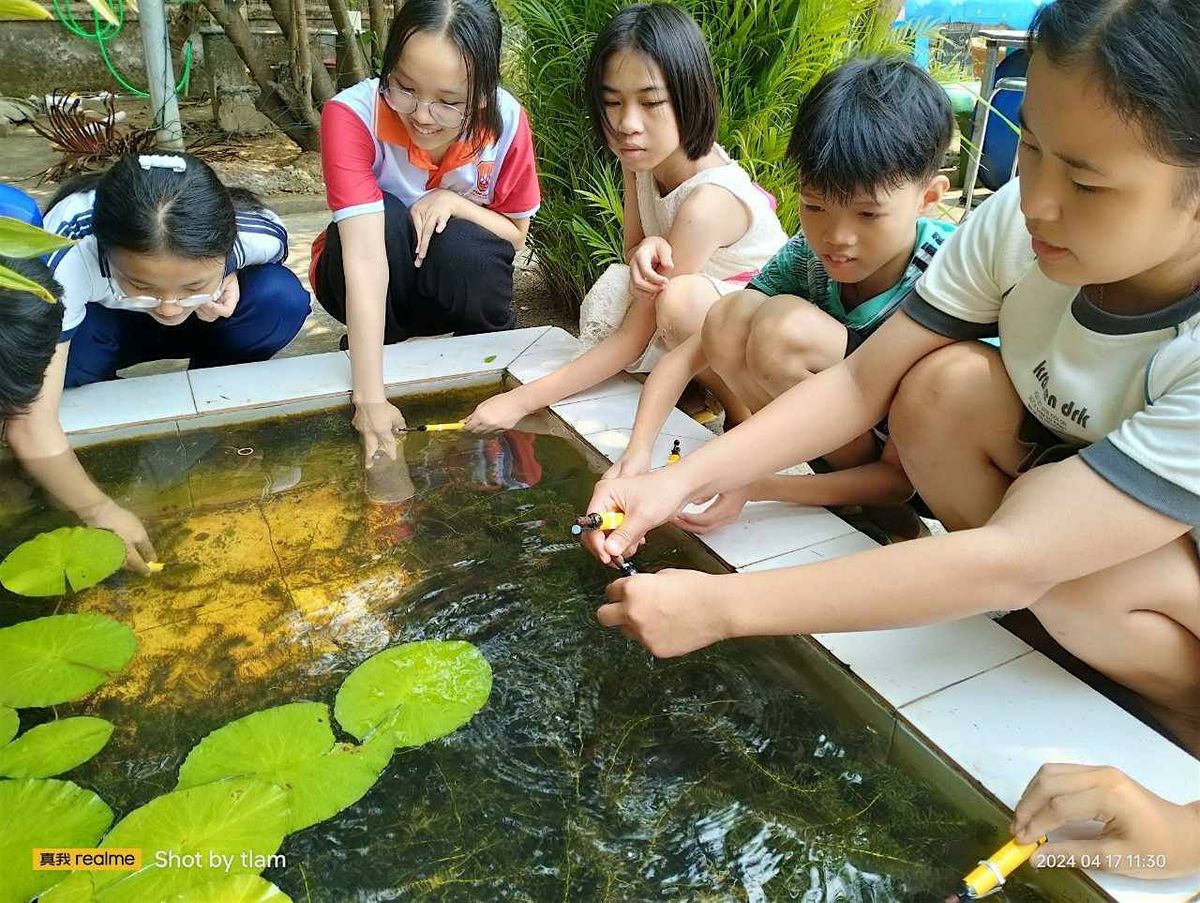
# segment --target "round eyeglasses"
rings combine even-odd
[[[112,306],[132,310],[153,310],[165,304],[173,304],[186,310],[194,309],[206,303],[215,302],[221,297],[222,286],[207,294],[196,294],[178,298],[170,299],[147,295],[130,295],[110,276],[109,283],[113,298]]]
[[[399,114],[412,115],[422,103],[427,106],[432,121],[445,128],[459,128],[465,120],[465,112],[458,106],[439,101],[420,101],[414,92],[385,83],[381,87],[381,93],[389,107]]]

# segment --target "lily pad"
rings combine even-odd
[[[103,719],[81,715],[43,724],[27,731],[14,741],[0,748],[0,776],[15,778],[45,778],[60,774],[78,766],[95,756],[107,743],[113,731],[113,724]]]
[[[101,849],[142,849],[142,868],[136,872],[104,871],[76,872],[42,899],[42,903],[161,903],[196,887],[233,875],[256,874],[265,867],[265,859],[277,853],[287,829],[288,813],[286,795],[281,788],[249,778],[235,778],[161,795],[123,818],[102,841]]]
[[[0,630],[0,704],[17,708],[54,705],[80,698],[106,682],[128,662],[136,649],[137,641],[130,629],[116,620],[94,613],[49,616],[22,622]]]
[[[484,363],[492,363],[497,359],[497,355],[493,354],[492,355],[486,356],[483,360]]]
[[[345,730],[360,740],[375,739],[389,742],[398,747],[418,746],[450,733],[469,721],[485,704],[491,692],[492,676],[490,665],[476,647],[466,641],[420,641],[389,648],[364,661],[345,679],[335,698],[335,718]]]
[[[112,821],[112,811],[97,795],[68,781],[21,779],[0,782],[0,811],[3,815],[3,828],[0,837],[0,903],[25,903],[62,880],[67,874],[60,871],[33,871],[31,851],[36,848],[84,848],[94,846]]]
[[[125,546],[123,541],[111,531],[84,527],[65,527],[39,535],[15,548],[0,564],[0,582],[11,592],[25,596],[53,596],[65,594],[68,583],[75,592],[95,585],[117,571],[125,560]]]
[[[192,888],[171,899],[168,903],[211,903],[216,900],[222,903],[293,903],[292,899],[274,885],[257,875],[242,874],[230,877]]]
[[[327,819],[359,800],[375,783],[393,753],[390,744],[357,746],[335,742],[326,704],[301,701],[257,712],[235,721],[209,734],[190,752],[180,769],[178,787],[183,789],[238,775],[254,777],[286,789],[290,812],[289,833]]]
[[[19,716],[15,710],[6,706],[0,705],[0,749],[15,737],[19,729]]]

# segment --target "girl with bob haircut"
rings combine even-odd
[[[721,296],[744,286],[787,240],[768,195],[752,183],[747,173],[717,145],[718,97],[710,56],[697,23],[684,11],[667,3],[636,4],[619,11],[596,38],[588,66],[585,92],[594,133],[619,160],[623,176],[625,264],[608,267],[588,293],[581,308],[580,338],[590,348],[580,357],[543,378],[483,402],[467,420],[467,428],[482,431],[511,428],[525,415],[597,384],[623,370],[646,373],[669,350],[699,330],[709,307]],[[728,404],[734,401],[708,372],[702,375]]]

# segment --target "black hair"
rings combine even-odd
[[[62,291],[45,262],[40,259],[13,259],[0,257],[0,264],[46,289],[55,297],[55,303],[50,303],[28,291],[0,287],[0,417],[5,419],[25,412],[41,391],[46,373],[61,333],[63,314]]]
[[[502,34],[501,20],[492,0],[406,0],[400,8],[390,28],[381,63],[381,79],[386,79],[396,66],[409,37],[418,32],[429,32],[445,36],[459,49],[465,65],[468,79],[468,108],[460,136],[470,142],[481,142],[487,133],[499,135],[503,127],[496,95],[500,81],[500,61]]]
[[[662,71],[686,156],[690,160],[696,160],[708,153],[716,140],[719,120],[717,87],[708,47],[698,24],[686,11],[668,3],[639,3],[623,9],[612,18],[596,38],[588,64],[586,79],[587,105],[593,129],[601,142],[606,144],[613,131],[603,103],[604,70],[610,57],[619,51],[636,51],[654,61]]]
[[[1030,50],[1043,53],[1056,67],[1088,66],[1095,73],[1109,102],[1124,117],[1141,128],[1153,152],[1165,162],[1195,170],[1186,181],[1185,197],[1200,192],[1200,45],[1200,0],[1057,0],[1038,9],[1030,27]]]
[[[181,173],[164,166],[142,167],[143,154],[124,154],[106,173],[86,175],[63,186],[51,201],[50,208],[70,194],[94,189],[96,193],[92,214],[92,230],[100,246],[140,252],[165,252],[188,259],[226,258],[238,235],[235,219],[237,210],[262,209],[263,205],[254,194],[243,189],[227,189],[212,168],[194,156],[182,153],[167,157],[183,159],[185,167]]]
[[[797,165],[802,186],[817,191],[835,203],[848,203],[860,194],[896,189],[908,183],[924,183],[938,173],[955,128],[952,106],[944,90],[921,68],[901,58],[868,57],[849,61],[824,74],[800,103],[786,153]]]

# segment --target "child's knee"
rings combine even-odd
[[[241,297],[247,311],[257,311],[264,321],[271,321],[273,330],[282,334],[290,332],[288,342],[299,331],[311,311],[311,297],[297,276],[283,264],[268,264],[246,268],[239,272],[239,285]]]
[[[678,344],[701,329],[705,316],[715,299],[716,291],[706,277],[687,274],[672,279],[655,300],[655,307],[658,330],[672,347]]]
[[[746,341],[754,311],[763,298],[755,292],[737,291],[721,297],[708,310],[701,328],[702,347],[708,364],[718,368],[731,364],[741,366],[745,361]]]
[[[821,328],[826,325],[814,322],[816,316],[827,316],[817,311],[811,311],[806,303],[792,297],[779,297],[763,302],[752,318],[746,342],[746,367],[751,376],[762,384],[781,387],[792,385],[815,373],[827,368],[841,359],[844,348],[822,347],[822,341],[830,330]]]
[[[899,385],[888,415],[890,433],[902,449],[923,441],[935,441],[943,426],[958,431],[967,415],[978,408],[991,375],[988,362],[967,343],[950,345],[922,359],[906,373]]]

